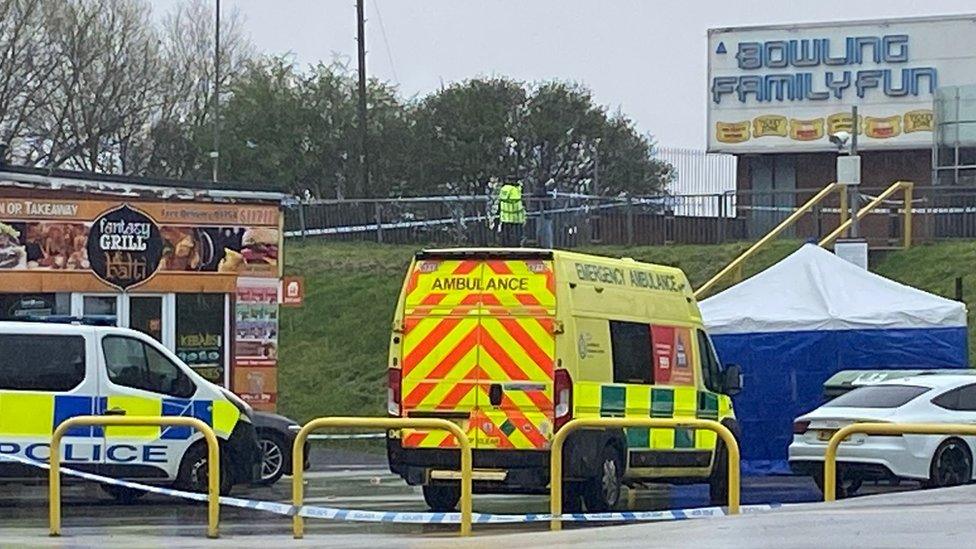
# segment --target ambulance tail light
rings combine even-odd
[[[402,388],[401,377],[401,370],[398,368],[390,368],[388,371],[388,413],[390,416],[399,417],[401,414]]]
[[[571,376],[565,369],[557,369],[554,375],[554,431],[559,429],[572,418],[573,402],[573,388]]]

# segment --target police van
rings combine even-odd
[[[695,418],[717,420],[738,434],[731,397],[741,389],[741,371],[735,365],[723,368],[704,329],[699,309],[685,275],[677,268],[555,250],[509,249],[449,249],[418,252],[409,268],[396,309],[391,338],[388,369],[389,415],[402,417],[447,419],[460,425],[473,443],[475,492],[537,493],[546,491],[549,483],[549,447],[554,433],[573,418],[614,417]],[[581,430],[570,435],[564,451],[565,501],[569,510],[583,507],[595,512],[610,510],[619,499],[622,485],[646,482],[709,483],[712,503],[724,503],[728,491],[726,449],[715,433],[703,429],[631,429]],[[387,433],[389,468],[412,485],[421,485],[428,505],[439,512],[455,508],[459,497],[457,441],[445,432],[404,429]]]
[[[196,417],[211,426],[219,439],[221,452],[221,492],[228,493],[233,484],[251,482],[259,470],[260,456],[249,406],[232,393],[203,379],[157,341],[135,330],[75,322],[5,322],[0,322],[0,481],[17,481],[44,474],[41,469],[1,458],[6,455],[46,462],[53,430],[65,419],[81,415],[178,416]],[[207,447],[202,435],[189,427],[125,426],[71,428],[61,442],[64,466],[116,478],[171,485],[190,491],[207,491]],[[111,494],[124,502],[142,493],[115,486],[102,485]]]

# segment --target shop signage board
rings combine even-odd
[[[242,277],[238,279],[235,308],[235,324],[233,391],[256,409],[270,411],[275,409],[277,398],[278,315],[279,287],[278,280]]]
[[[837,149],[828,140],[829,134],[852,129],[851,106],[859,106],[859,150],[931,148],[933,139],[933,100],[938,87],[976,83],[976,22],[972,16],[936,17],[712,29],[708,30],[707,130],[709,151],[735,153],[824,151]]]
[[[282,278],[281,291],[281,304],[284,306],[299,307],[303,304],[305,288],[304,278],[299,276],[286,276]]]
[[[144,202],[119,202],[95,200],[0,199],[0,271],[23,271],[88,273],[114,288],[128,289],[149,281],[156,273],[231,274],[240,276],[277,278],[280,274],[278,257],[280,245],[279,214],[276,206],[220,204],[179,204]]]

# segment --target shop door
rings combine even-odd
[[[124,317],[123,305],[119,295],[112,294],[72,294],[72,316],[85,317],[114,317],[116,326],[122,326],[122,320]]]
[[[129,296],[129,327],[150,336],[158,341],[163,342],[163,326],[164,322],[163,311],[163,296]]]

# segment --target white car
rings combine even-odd
[[[950,423],[976,424],[976,376],[963,374],[955,375],[927,375],[923,374],[861,387],[844,394],[795,420],[793,441],[789,448],[789,463],[794,472],[813,476],[822,491],[824,456],[828,440],[840,428],[855,422]],[[853,495],[863,480],[904,479],[917,480],[930,487],[952,486],[971,482],[973,478],[976,437],[947,435],[869,436],[856,433],[840,444],[838,451],[838,497]]]

